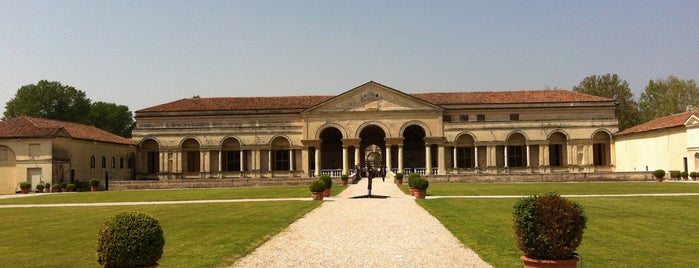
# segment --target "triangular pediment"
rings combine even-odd
[[[684,124],[686,128],[690,128],[699,127],[699,117],[698,117],[694,114],[692,114],[685,122]]]
[[[375,82],[371,81],[350,90],[308,109],[303,113],[332,112],[355,112],[378,111],[414,111],[427,110],[431,111],[440,110],[444,110],[441,107],[417,98],[402,92]]]

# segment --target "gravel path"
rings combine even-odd
[[[483,261],[471,250],[466,248],[436,219],[415,203],[413,197],[404,194],[388,179],[383,183],[380,178],[374,178],[373,183],[372,195],[389,196],[385,199],[371,198],[352,199],[351,197],[367,194],[367,179],[362,179],[359,184],[351,185],[337,197],[326,198],[322,205],[291,225],[286,230],[275,236],[250,254],[237,261],[233,267],[492,267]]]

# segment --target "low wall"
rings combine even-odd
[[[519,182],[600,182],[623,181],[654,181],[651,172],[597,172],[593,173],[560,173],[538,174],[470,174],[429,176],[427,177],[431,183],[496,183]],[[307,185],[316,178],[237,178],[235,179],[189,179],[167,180],[160,181],[150,180],[109,181],[109,190],[152,189],[208,188],[229,187],[274,186],[303,185]],[[332,182],[336,185],[340,183],[339,178],[334,178]]]

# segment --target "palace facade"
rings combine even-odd
[[[515,91],[507,92],[465,92],[408,94],[375,82],[369,82],[335,96],[244,97],[184,99],[136,111],[135,116],[137,125],[133,132],[133,139],[138,145],[136,157],[136,177],[165,180],[188,178],[212,178],[311,177],[328,174],[334,177],[352,173],[355,167],[385,167],[392,172],[416,172],[422,175],[581,172],[611,171],[614,164],[612,134],[618,131],[614,100],[562,90]]]

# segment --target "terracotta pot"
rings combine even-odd
[[[576,264],[578,260],[577,256],[571,259],[559,260],[542,260],[529,258],[525,256],[521,256],[520,260],[523,260],[525,268],[576,268]]]
[[[424,199],[426,195],[426,189],[414,189],[413,195],[414,195],[416,199]]]
[[[661,182],[665,179],[662,177],[656,177],[655,180],[656,178],[656,182]]]
[[[22,194],[28,194],[29,193],[31,189],[21,189]]]
[[[93,186],[91,185],[90,187],[92,192],[99,191],[99,186]]]
[[[344,184],[344,186],[348,185],[348,180],[341,180],[343,186]]]
[[[324,196],[324,192],[312,192],[312,200],[318,200],[322,201]]]
[[[396,179],[396,184],[400,184],[399,185],[403,183],[403,179]]]
[[[411,187],[410,186],[409,191],[410,195],[413,196],[414,196],[414,193],[415,189]]]
[[[331,189],[325,189],[325,191],[323,193],[324,197],[330,197],[331,195]]]

